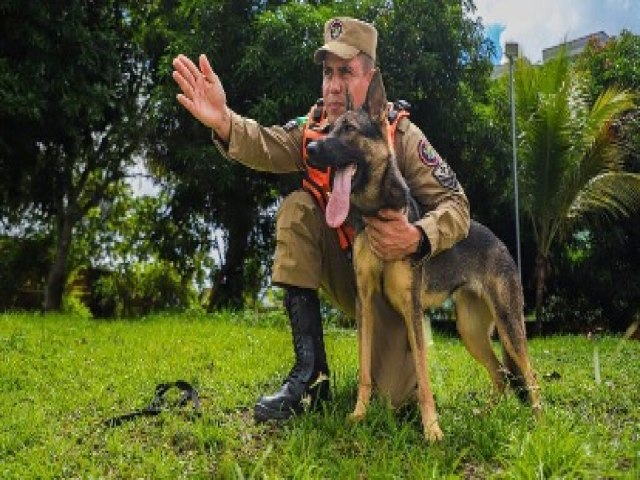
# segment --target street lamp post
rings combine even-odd
[[[519,207],[518,180],[517,157],[516,134],[515,107],[514,80],[514,63],[519,54],[519,46],[517,42],[506,42],[505,47],[505,54],[509,60],[510,80],[510,93],[511,115],[512,139],[513,169],[514,195],[516,236],[517,258],[518,271],[522,282],[521,263],[520,236]]]

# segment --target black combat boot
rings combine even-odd
[[[263,396],[259,399],[254,408],[255,421],[284,420],[295,414],[299,414],[307,408],[316,408],[320,402],[331,399],[329,380],[329,373],[324,345],[319,300],[317,294],[314,290],[295,287],[289,287],[285,295],[285,304],[291,325],[295,358],[295,364],[277,392],[269,396]]]

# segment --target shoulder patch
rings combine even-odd
[[[433,170],[433,174],[437,181],[444,187],[451,190],[458,190],[458,182],[455,174],[449,165],[445,161],[441,160]]]
[[[307,121],[307,116],[301,116],[303,117],[298,117],[289,121],[285,124],[283,126],[284,130],[288,132],[293,130],[296,128],[303,126]]]
[[[426,165],[433,168],[439,165],[442,161],[442,160],[437,152],[424,136],[418,143],[418,154],[421,161]]]

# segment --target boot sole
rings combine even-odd
[[[270,420],[281,421],[286,420],[290,418],[297,413],[292,410],[277,410],[271,409],[259,403],[254,406],[254,418],[256,422],[261,423],[266,422]]]

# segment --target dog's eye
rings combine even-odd
[[[342,127],[344,131],[348,132],[352,132],[356,130],[356,127],[352,124],[348,123],[344,123]]]

